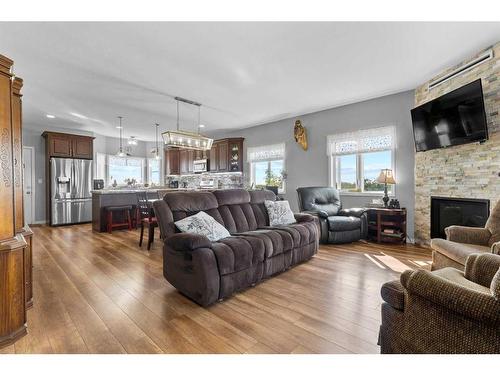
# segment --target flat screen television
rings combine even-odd
[[[484,141],[488,139],[488,135],[481,80],[479,79],[411,110],[416,151],[424,151],[468,143]]]

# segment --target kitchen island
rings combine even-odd
[[[138,202],[137,197],[137,192],[147,192],[148,199],[154,200],[163,197],[163,195],[169,191],[188,190],[186,189],[174,189],[162,187],[157,188],[139,189],[112,189],[92,190],[92,225],[93,231],[100,232],[105,232],[107,229],[107,221],[105,208],[113,206],[131,206],[136,207]],[[124,221],[122,217],[117,217],[117,222]]]

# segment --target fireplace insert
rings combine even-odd
[[[486,199],[458,198],[437,197],[431,197],[431,238],[446,238],[444,230],[447,226],[458,225],[473,227],[484,227],[489,216],[490,206],[490,201]]]

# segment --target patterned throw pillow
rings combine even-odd
[[[296,222],[294,215],[291,209],[288,201],[277,201],[265,200],[264,204],[267,210],[269,218],[270,226],[274,226],[291,224]]]
[[[230,236],[229,231],[223,226],[219,223],[211,216],[202,211],[196,214],[177,221],[174,223],[181,232],[192,233],[203,235],[205,235],[210,241],[214,242],[219,240]]]

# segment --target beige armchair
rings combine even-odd
[[[431,272],[425,270],[405,271],[401,276],[399,281],[388,282],[382,286],[381,293],[384,302],[382,306],[382,321],[379,337],[379,343],[382,353],[500,353],[500,256],[492,254],[471,254],[466,261],[465,272],[450,267]]]
[[[460,226],[450,226],[445,229],[446,239],[432,239],[431,244],[433,261],[432,264],[432,271],[446,267],[453,267],[462,270],[464,269],[465,262],[468,256],[473,253],[487,253],[500,254],[500,199],[493,209],[488,219],[484,228],[479,228]]]

